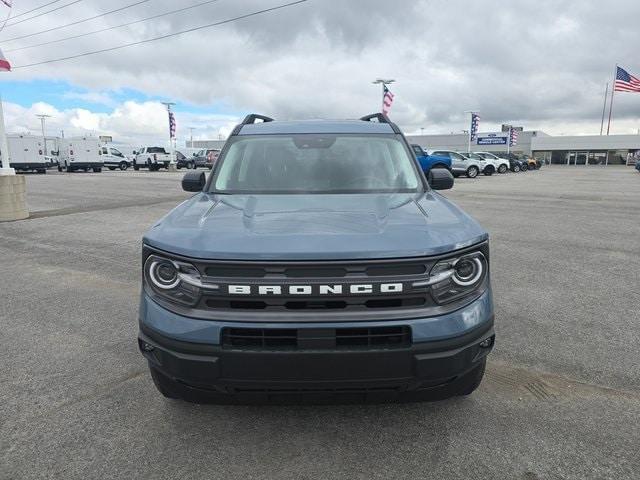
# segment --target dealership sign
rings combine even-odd
[[[507,137],[499,136],[492,134],[486,136],[477,136],[477,145],[507,145]]]

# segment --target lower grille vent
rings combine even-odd
[[[411,329],[406,326],[345,328],[334,329],[320,328],[286,329],[224,328],[222,332],[222,346],[228,348],[254,350],[300,350],[374,348],[401,348],[411,345]]]

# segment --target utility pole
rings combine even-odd
[[[382,86],[382,98],[381,102],[382,106],[382,110],[380,111],[384,111],[384,94],[386,85],[390,85],[396,81],[393,79],[385,79],[379,78],[372,82],[374,84],[381,84]]]
[[[49,155],[48,154],[45,131],[45,125],[46,119],[51,117],[51,115],[43,114],[36,114],[36,117],[40,119],[41,123],[41,129],[43,141],[43,150],[45,151],[45,155]]]
[[[193,148],[193,132],[195,129],[195,127],[189,127],[190,135],[190,148]]]
[[[173,165],[175,168],[175,155],[174,138],[170,127],[169,137],[170,143],[170,165]],[[176,104],[173,102],[161,102],[162,104],[166,106],[168,115],[169,115],[169,120],[171,117],[171,112],[172,114],[171,107]]]
[[[424,127],[422,127],[420,128],[421,132],[421,136],[425,135],[424,134]]]

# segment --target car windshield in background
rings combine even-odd
[[[472,153],[464,153],[461,155],[467,156],[465,157],[473,159],[478,160],[483,160],[483,157],[475,153],[471,152]]]
[[[331,135],[297,134],[293,135],[260,135],[235,137],[217,168],[212,188],[218,193],[258,193],[281,194],[310,193],[370,193],[415,192],[422,190],[423,185],[410,154],[398,135]]]

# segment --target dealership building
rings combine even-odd
[[[640,135],[594,135],[572,136],[552,136],[540,131],[526,131],[519,131],[516,146],[508,147],[509,131],[479,133],[471,145],[471,151],[486,151],[496,153],[504,153],[510,151],[516,154],[526,154],[542,160],[547,164],[570,165],[633,165],[640,156]],[[421,145],[426,151],[447,150],[466,152],[468,148],[468,134],[456,134],[426,135],[408,135],[407,138],[410,143]],[[225,140],[201,140],[192,142],[187,141],[187,148],[222,148]]]
[[[510,151],[516,154],[526,154],[542,160],[547,164],[570,165],[632,165],[640,156],[640,135],[592,135],[570,136],[552,136],[540,131],[518,131],[517,145],[511,147],[507,147],[509,132],[499,132],[479,133],[477,137],[471,144],[472,151],[487,151],[495,153],[504,153]],[[421,145],[427,151],[441,150],[468,151],[468,134],[451,134],[449,135],[407,135],[409,142]]]

